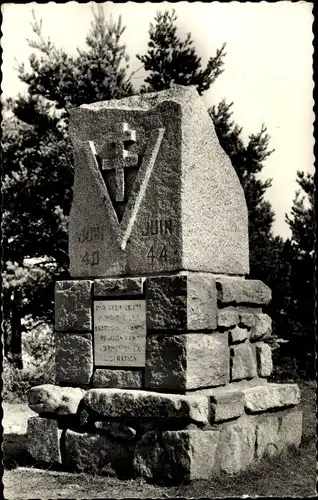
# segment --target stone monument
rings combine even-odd
[[[231,474],[247,468],[265,455],[273,456],[289,446],[300,446],[303,414],[296,408],[301,396],[296,384],[276,384],[267,382],[272,370],[271,348],[268,343],[271,333],[271,320],[261,309],[271,301],[271,291],[264,283],[246,278],[249,272],[247,208],[242,187],[228,157],[219,145],[212,122],[201,99],[193,87],[175,86],[170,90],[82,106],[71,113],[70,134],[75,148],[75,174],[72,205],[69,221],[69,248],[71,280],[57,282],[55,292],[56,384],[34,387],[29,394],[29,405],[39,416],[29,418],[28,443],[30,455],[39,463],[58,463],[73,470],[91,471],[123,477],[142,477],[158,483],[175,483],[197,479],[207,479],[222,472]]]

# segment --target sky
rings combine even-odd
[[[299,2],[282,1],[277,3],[262,2],[258,3],[220,2],[136,3],[102,3],[107,17],[111,14],[116,19],[120,14],[126,29],[122,37],[130,57],[130,71],[135,71],[141,66],[135,54],[144,54],[147,49],[149,24],[153,21],[158,10],[175,10],[178,17],[177,24],[180,36],[190,31],[198,53],[204,64],[226,41],[225,71],[203,96],[207,108],[218,104],[224,97],[228,103],[233,102],[233,118],[243,129],[243,137],[246,141],[251,133],[256,134],[264,123],[271,138],[269,147],[276,150],[267,160],[260,176],[272,179],[272,187],[267,190],[265,197],[272,204],[276,217],[273,228],[274,233],[285,238],[291,235],[284,215],[290,211],[297,187],[296,176],[297,170],[314,173],[313,136],[313,124],[312,29],[313,16],[311,2]],[[4,96],[15,96],[26,89],[17,76],[16,61],[28,64],[28,58],[32,51],[27,44],[27,39],[33,38],[31,23],[33,9],[38,20],[43,19],[43,37],[49,36],[56,45],[71,53],[85,46],[85,37],[90,27],[94,2],[79,5],[75,2],[39,4],[33,2],[25,4],[2,3],[3,22],[2,26],[3,72],[2,89]],[[141,69],[131,81],[137,86],[141,85],[145,72]]]

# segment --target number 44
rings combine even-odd
[[[147,257],[152,263],[157,260],[166,262],[167,260],[167,250],[165,245],[157,256],[155,255],[154,246],[151,246],[151,247],[148,252]]]

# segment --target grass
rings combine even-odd
[[[263,462],[239,475],[222,477],[208,481],[197,481],[176,487],[164,487],[148,484],[139,480],[122,481],[116,478],[83,474],[75,474],[58,471],[23,468],[25,466],[32,467],[32,463],[25,450],[26,440],[24,433],[11,433],[9,425],[24,426],[28,415],[33,414],[25,405],[4,405],[5,415],[10,411],[11,418],[4,417],[4,462],[7,469],[3,478],[5,499],[15,499],[40,498],[44,500],[62,498],[157,498],[200,497],[210,498],[251,496],[300,497],[316,497],[316,446],[315,432],[316,428],[315,383],[301,383],[302,398],[301,407],[303,411],[303,441],[300,450],[291,450],[273,460]]]

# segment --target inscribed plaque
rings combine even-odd
[[[146,321],[146,300],[102,300],[100,301],[94,301],[94,357],[95,365],[99,366],[134,367],[145,367]]]

